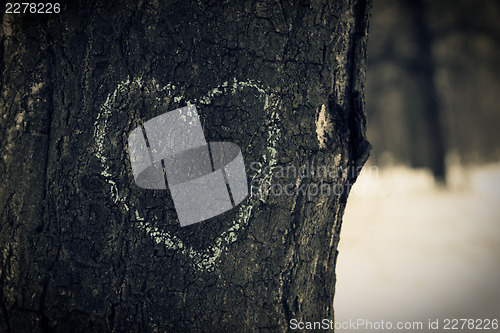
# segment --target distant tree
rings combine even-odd
[[[435,82],[435,62],[432,52],[433,38],[426,21],[426,3],[422,0],[405,0],[403,6],[406,11],[409,22],[413,28],[409,37],[416,45],[413,57],[409,59],[408,66],[409,73],[415,84],[415,95],[412,101],[415,105],[408,105],[409,111],[408,115],[409,122],[408,127],[411,140],[410,155],[412,165],[419,167],[430,167],[436,179],[441,182],[445,182],[446,164],[445,166],[446,150],[444,127],[442,123],[442,114],[438,98],[438,92]]]
[[[445,181],[446,136],[441,107],[435,82],[435,63],[432,51],[433,37],[426,19],[426,2],[421,0],[406,0],[402,1],[377,2],[375,14],[375,34],[370,48],[369,61],[371,70],[368,118],[373,121],[372,131],[377,152],[390,152],[397,160],[407,162],[414,167],[427,167],[431,169],[436,179],[440,181]]]

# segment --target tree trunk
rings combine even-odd
[[[426,3],[422,0],[405,0],[403,3],[404,13],[408,19],[411,29],[409,37],[415,42],[413,57],[409,62],[408,70],[416,88],[411,93],[417,96],[406,100],[413,102],[408,106],[408,127],[410,138],[410,161],[413,167],[429,167],[437,181],[443,183],[445,182],[446,164],[445,166],[446,151],[445,138],[441,116],[442,112],[438,102],[437,89],[435,82],[435,62],[432,53],[432,45],[433,39],[426,20]]]
[[[364,136],[363,93],[368,6],[365,1],[234,1],[226,3],[203,1],[147,1],[98,2],[63,4],[59,14],[3,14],[1,42],[0,193],[1,215],[0,332],[142,331],[147,332],[220,331],[288,331],[291,318],[302,320],[333,319],[335,266],[342,216],[350,187],[367,158],[369,146]],[[214,218],[181,228],[169,191],[143,189],[135,185],[128,154],[127,139],[131,131],[149,119],[189,104],[196,104],[207,141],[230,141],[241,147],[251,194],[237,207]],[[321,167],[336,171],[326,174],[312,173]],[[288,194],[278,192],[290,184]]]
[[[433,34],[426,19],[429,1],[423,0],[384,0],[375,5],[369,54],[369,70],[367,87],[368,119],[371,125],[368,135],[377,149],[373,156],[374,160],[384,163],[384,155],[392,155],[394,162],[407,164],[416,168],[429,168],[438,182],[445,183],[446,169],[447,135],[442,117],[444,112],[439,99],[435,77],[436,60],[433,54]]]

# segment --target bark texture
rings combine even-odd
[[[1,15],[0,178],[0,250],[0,332],[112,332],[130,331],[153,332],[288,331],[289,319],[308,320],[333,317],[335,266],[342,217],[349,189],[357,176],[352,173],[302,176],[277,174],[278,167],[312,165],[343,168],[363,166],[368,154],[363,111],[363,102],[368,4],[364,1],[136,1],[80,1],[63,5],[59,15]],[[153,117],[190,103],[197,105],[207,141],[231,141],[241,146],[252,192],[240,206],[213,219],[181,229],[168,191],[139,189],[134,183],[127,150],[127,137],[131,130]],[[256,191],[277,184],[291,184],[310,190],[290,196]],[[345,190],[339,195],[327,192],[311,195],[314,187],[325,183]]]

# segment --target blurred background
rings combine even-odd
[[[373,147],[372,155],[351,193],[345,213],[338,258],[335,304],[335,320],[340,321],[360,318],[391,321],[440,319],[449,318],[500,318],[500,129],[500,106],[500,0],[456,0],[452,1],[404,0],[375,0],[371,18],[368,52],[368,74],[366,95],[369,139]]]

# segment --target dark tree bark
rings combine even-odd
[[[153,332],[209,331],[288,331],[289,319],[308,320],[333,317],[335,263],[343,210],[356,173],[305,176],[276,174],[280,166],[318,165],[346,170],[363,166],[368,154],[363,111],[367,18],[369,5],[364,1],[235,1],[224,3],[205,1],[171,1],[167,3],[153,1],[83,2],[63,5],[59,15],[2,14],[0,125],[0,201],[1,213],[0,332],[140,331]],[[197,105],[207,141],[230,141],[242,147],[249,183],[260,189],[277,184],[293,184],[309,190],[291,196],[255,191],[238,207],[212,219],[181,229],[168,190],[144,190],[135,185],[128,156],[127,138],[132,129],[151,118],[190,103]],[[337,192],[312,193],[320,184],[336,185]]]

